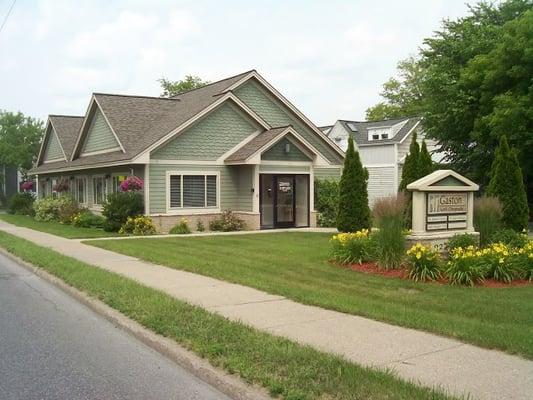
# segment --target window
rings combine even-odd
[[[378,134],[374,134],[373,136],[372,134],[372,140],[378,140],[379,139],[379,135]]]
[[[117,175],[112,177],[113,182],[112,183],[112,187],[113,193],[116,193],[121,191],[120,188],[121,183],[125,180],[126,180],[127,176],[125,175]]]
[[[388,134],[382,134],[381,137],[381,139],[388,139]]]
[[[104,202],[107,191],[106,179],[103,177],[96,177],[94,178],[93,179],[93,203],[96,205],[100,205]]]
[[[58,197],[58,193],[55,189],[57,185],[58,181],[58,179],[56,178],[52,178],[50,184],[50,191],[52,195],[53,198]]]
[[[86,179],[84,178],[77,178],[75,179],[74,188],[74,193],[73,195],[77,202],[82,204],[87,202],[86,201]]]
[[[170,208],[208,208],[217,207],[217,175],[173,175],[169,177],[170,188],[169,186],[169,204]]]

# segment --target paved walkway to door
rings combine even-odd
[[[533,391],[533,361],[495,351],[484,349],[454,340],[423,332],[391,325],[360,317],[300,304],[280,296],[273,295],[251,288],[144,262],[136,258],[101,249],[72,240],[16,226],[0,221],[0,229],[84,262],[112,271],[164,292],[174,297],[200,306],[233,320],[237,320],[267,332],[309,345],[323,351],[338,354],[358,364],[392,370],[400,377],[418,382],[426,386],[438,386],[457,395],[469,394],[476,399],[531,399]]]

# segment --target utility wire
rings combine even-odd
[[[5,25],[12,11],[17,0],[13,0],[13,1],[2,23],[0,27],[0,32],[1,32]]]

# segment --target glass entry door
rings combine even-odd
[[[276,227],[293,227],[295,224],[295,180],[294,176],[286,176],[274,175],[274,187],[276,192],[275,201],[275,220],[274,222]]]

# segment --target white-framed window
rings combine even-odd
[[[381,139],[388,139],[389,135],[387,134],[382,134],[381,137]]]
[[[128,175],[126,174],[117,174],[112,176],[112,191],[113,193],[117,193],[120,192],[120,186],[123,181],[127,179]]]
[[[93,177],[93,204],[98,205],[102,205],[106,198],[107,194],[107,181],[105,177],[103,176],[99,176],[97,177]]]
[[[186,173],[172,172],[168,174],[168,208],[170,209],[218,208],[219,173]]]
[[[56,186],[58,182],[58,179],[56,178],[52,178],[50,181],[50,192],[53,198],[54,197],[58,197],[58,193],[55,189]]]
[[[73,185],[74,189],[73,195],[77,202],[81,204],[85,204],[87,201],[87,192],[86,188],[87,186],[87,182],[86,178],[75,178]]]

